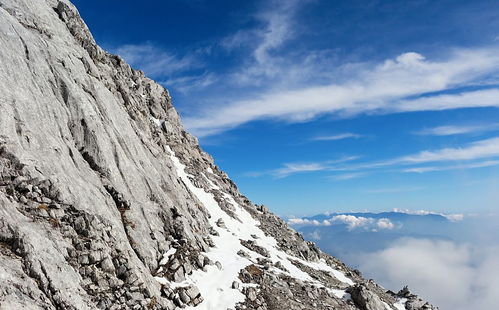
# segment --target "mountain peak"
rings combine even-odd
[[[337,259],[325,254],[264,207],[255,205],[239,192],[235,184],[214,163],[212,158],[200,148],[196,138],[185,131],[167,90],[124,62],[121,57],[107,53],[98,46],[74,6],[68,1],[42,0],[0,0],[0,112],[0,308],[5,309],[245,309],[433,309],[427,303],[417,306],[417,296],[401,296],[363,279],[358,271],[351,269]]]

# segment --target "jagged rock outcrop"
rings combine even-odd
[[[128,65],[118,56],[109,54],[96,45],[89,31],[72,4],[66,0],[0,0],[0,309],[170,309],[190,307],[197,309],[384,309],[405,309],[403,303],[414,298],[389,292],[362,278],[359,272],[351,269],[309,243],[263,206],[254,205],[238,191],[234,183],[214,165],[212,158],[200,149],[196,139],[184,130],[167,90]],[[413,302],[406,309],[433,309],[428,305]]]

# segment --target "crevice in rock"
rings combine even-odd
[[[36,23],[33,25],[32,25],[20,20],[17,21],[25,28],[29,30],[35,31],[47,37],[48,38],[52,38],[52,35],[45,30],[40,28]]]
[[[104,169],[101,168],[97,162],[93,154],[88,150],[86,146],[90,143],[92,143],[88,141],[95,141],[95,134],[91,131],[89,129],[85,119],[82,118],[79,122],[69,122],[68,126],[74,142],[76,148],[82,157],[87,163],[92,170],[96,172],[99,177],[105,177],[106,174]]]
[[[123,181],[129,192],[132,192],[131,189],[126,180],[127,180],[123,171],[122,170],[120,162],[120,158],[118,154],[118,150],[115,142],[113,140],[112,144],[113,150],[113,155],[115,163],[122,180],[124,180]]]
[[[74,307],[68,308],[67,305],[63,305],[56,301],[53,297],[53,296],[56,292],[53,286],[49,276],[46,269],[44,265],[39,260],[40,268],[40,269],[43,275],[47,282],[47,286],[44,291],[43,289],[44,294],[48,297],[51,303],[58,309],[69,309],[73,308]],[[40,280],[40,276],[38,276],[39,278]]]
[[[0,232],[0,253],[7,256],[20,259],[22,256],[19,250],[19,243],[17,239],[13,236],[15,235],[13,231],[10,226],[2,221],[0,226],[2,226],[8,230],[8,233],[2,232]]]
[[[78,150],[85,161],[87,162],[91,169],[101,174],[100,169],[100,168],[96,163],[92,156],[91,156],[89,152],[85,151],[85,149],[83,148]]]
[[[126,200],[122,194],[118,192],[115,188],[109,185],[104,185],[106,190],[112,198],[119,212],[126,236],[131,247],[135,253],[135,254],[146,267],[145,260],[137,249],[136,244],[130,234],[129,229],[134,229],[136,224],[128,218],[126,212],[131,209],[131,204]]]
[[[15,126],[15,130],[18,137],[21,137],[23,133],[22,125],[21,116],[17,108],[16,109],[15,100],[12,105],[14,114]]]
[[[68,152],[70,157],[72,161],[76,168],[77,166],[78,168],[78,165],[75,159],[74,153],[73,152],[71,148],[72,147],[67,146]]]
[[[27,253],[25,251],[22,247],[22,241],[19,236],[19,233],[14,231],[10,228],[12,236],[9,238],[4,238],[4,243],[9,247],[13,254],[17,256],[17,258],[21,259],[22,267],[23,272],[30,278],[33,279],[41,293],[45,296],[52,306],[53,306],[57,309],[61,309],[55,301],[53,297],[53,293],[50,289],[50,283],[49,279],[41,262],[39,260],[38,262],[45,277],[49,283],[48,287],[43,285],[42,277],[33,267],[33,262],[29,260],[26,256]]]
[[[64,80],[56,77],[57,79],[58,84],[59,92],[63,100],[64,104],[68,107],[69,107],[69,92],[68,87]],[[52,72],[54,75],[55,77],[55,74],[53,70],[53,68],[51,68]]]
[[[97,99],[93,93],[93,92],[88,89],[85,85],[82,85],[82,90],[86,93],[93,98],[94,101],[97,101]]]
[[[20,40],[22,43],[24,50],[26,59],[29,61],[30,59],[30,53],[27,45],[24,39],[20,36],[19,35]]]
[[[53,306],[57,309],[60,309],[54,301],[52,296],[48,291],[47,293],[47,289],[43,284],[42,286],[42,281],[41,276],[28,268],[26,260],[24,258],[23,263],[23,269],[25,274],[29,277],[34,280],[37,285],[38,289],[40,290],[50,303]]]
[[[5,8],[0,2],[0,8],[4,10],[10,15],[17,20],[20,25],[29,30],[33,30],[49,38],[52,38],[52,35],[45,30],[40,28],[33,20],[33,25],[26,23],[26,21],[20,20],[14,9],[10,8]]]

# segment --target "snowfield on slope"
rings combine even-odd
[[[406,308],[405,303],[406,305],[407,300],[406,298],[402,298],[398,300],[394,305],[394,307],[398,310],[405,310]]]
[[[170,149],[170,155],[178,175],[186,185],[190,191],[194,194],[207,210],[211,216],[209,221],[213,228],[218,232],[219,236],[212,236],[215,246],[205,255],[213,261],[221,263],[221,270],[215,265],[208,265],[206,272],[202,270],[196,270],[190,275],[186,275],[186,280],[179,283],[171,283],[163,278],[155,278],[162,283],[168,283],[172,288],[179,287],[184,287],[192,284],[197,286],[204,300],[195,309],[200,310],[216,310],[234,308],[237,303],[245,301],[245,295],[241,292],[242,288],[252,285],[241,284],[238,277],[240,270],[255,262],[261,255],[248,249],[241,244],[240,240],[253,240],[259,246],[267,250],[273,263],[278,261],[289,271],[288,275],[301,280],[310,282],[320,287],[324,287],[321,283],[315,280],[308,274],[291,263],[290,259],[297,261],[313,269],[327,271],[339,280],[350,285],[355,283],[341,272],[327,265],[325,261],[311,262],[292,256],[278,249],[276,240],[268,236],[258,227],[260,223],[255,219],[229,195],[225,193],[224,197],[234,206],[237,219],[233,218],[223,210],[216,201],[211,193],[207,193],[204,189],[196,187],[185,172],[185,167]],[[348,298],[348,294],[343,290],[327,288],[339,298]],[[246,258],[236,254],[241,250],[247,252],[252,257]],[[212,188],[217,190],[221,189],[204,176]],[[220,218],[227,228],[218,227],[216,223]],[[231,284],[235,281],[240,283],[239,289],[233,289]],[[272,268],[275,273],[286,273],[278,268]],[[168,258],[173,253],[165,253],[164,260]],[[189,307],[186,309],[194,309],[194,307]]]

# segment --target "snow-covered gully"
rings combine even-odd
[[[273,263],[280,262],[283,267],[289,271],[288,275],[302,281],[307,281],[319,287],[323,287],[324,285],[293,264],[291,260],[296,261],[308,267],[318,270],[329,272],[340,281],[353,286],[353,281],[340,272],[327,265],[325,261],[309,262],[297,257],[288,254],[278,249],[276,240],[268,236],[258,227],[259,223],[228,194],[224,194],[225,198],[235,207],[235,218],[223,211],[211,193],[207,193],[204,189],[195,186],[185,171],[185,167],[171,150],[171,159],[175,166],[177,174],[207,210],[211,216],[209,220],[213,228],[218,232],[218,236],[213,236],[213,240],[216,246],[205,255],[214,262],[220,262],[221,267],[216,265],[208,265],[205,270],[195,270],[185,281],[178,283],[168,283],[172,288],[188,286],[192,284],[196,285],[205,300],[194,309],[203,310],[214,310],[234,308],[237,303],[244,301],[245,296],[241,291],[245,286],[252,285],[240,283],[238,276],[241,270],[257,261],[257,257],[264,258],[261,254],[249,250],[241,244],[241,240],[252,240],[259,246],[267,250]],[[343,290],[331,288],[326,288],[338,298],[348,298],[349,294]],[[237,254],[240,250],[249,252],[250,257],[246,258]],[[206,178],[212,188],[220,191],[220,188]],[[163,259],[167,260],[174,252],[164,253]],[[232,289],[233,281],[239,282],[239,289]],[[158,282],[167,283],[167,279],[157,277]],[[287,273],[280,269],[274,268],[274,273]],[[217,223],[221,219],[226,227],[219,227]]]

